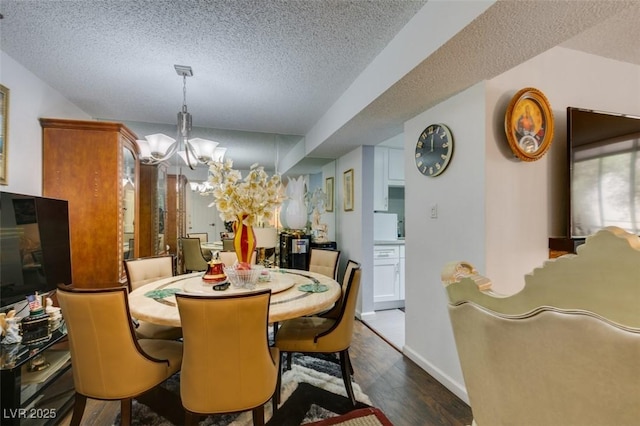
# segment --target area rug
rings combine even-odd
[[[358,404],[354,408],[346,396],[346,391],[341,377],[339,364],[332,355],[309,356],[294,354],[291,370],[284,372],[282,376],[282,402],[274,417],[272,414],[271,402],[265,403],[265,417],[268,426],[296,426],[341,415],[357,409],[369,407],[371,402],[368,396],[364,394],[357,383],[353,383],[353,388]],[[172,426],[175,425],[145,405],[134,400],[132,408],[132,425],[145,426]],[[238,414],[230,414],[209,416],[200,422],[200,426],[248,426],[253,425],[251,411]],[[174,394],[179,394],[179,372],[168,380],[163,386]],[[114,425],[120,425],[120,414],[114,420]]]
[[[369,407],[351,411],[343,415],[333,417],[323,420],[315,421],[317,422],[307,423],[307,426],[393,426],[391,422],[386,417],[379,409],[373,407]]]

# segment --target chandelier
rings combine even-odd
[[[183,77],[183,101],[182,108],[177,115],[177,140],[163,134],[146,135],[144,140],[137,140],[140,150],[140,161],[146,164],[156,164],[167,160],[177,153],[193,171],[198,164],[207,164],[211,162],[219,162],[223,160],[227,148],[217,147],[220,143],[200,138],[190,138],[192,127],[192,115],[187,111],[186,98],[186,78],[194,75],[190,66],[174,65],[177,74]]]

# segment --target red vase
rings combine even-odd
[[[238,218],[238,220],[234,222],[233,227],[235,235],[234,236],[234,249],[238,258],[238,262],[243,263],[251,263],[251,259],[256,247],[256,237],[252,226],[247,225],[242,221],[246,218],[246,214]]]

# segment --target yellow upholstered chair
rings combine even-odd
[[[200,238],[180,238],[180,244],[184,261],[184,268],[187,272],[206,271],[208,267],[207,262],[203,255],[200,244]]]
[[[131,424],[131,404],[132,400],[157,386],[179,370],[182,362],[182,343],[177,341],[146,339],[136,339],[131,321],[127,298],[128,292],[126,286],[117,288],[84,290],[58,288],[57,297],[67,327],[75,391],[75,402],[71,425],[79,425],[88,398],[107,400],[120,400],[122,424]]]
[[[309,271],[319,273],[329,277],[333,279],[337,279],[337,275],[340,256],[340,251],[327,249],[312,248],[310,254],[309,267]]]
[[[190,238],[199,238],[201,243],[205,243],[208,242],[208,233],[187,233],[187,237]]]
[[[200,415],[237,412],[252,410],[254,425],[264,425],[264,404],[272,397],[274,410],[276,408],[280,375],[278,347],[269,347],[267,333],[270,293],[269,289],[255,292],[216,297],[176,293],[176,298],[183,328],[184,354],[180,385],[181,398],[186,414],[186,423],[191,425]]]
[[[361,269],[358,263],[352,262],[347,279],[347,285],[338,318],[308,317],[297,318],[281,322],[275,338],[275,345],[284,353],[300,352],[305,353],[339,353],[342,374],[347,394],[355,406],[356,402],[351,383],[351,374],[352,370],[348,352],[352,337],[357,297],[360,286]]]
[[[187,236],[189,238],[197,238],[199,239],[201,244],[203,243],[207,243],[208,241],[208,233],[188,233]],[[211,253],[208,249],[203,252],[203,257],[207,262],[211,260]]]
[[[222,239],[223,247],[223,251],[226,252],[232,252],[235,250],[234,247],[234,242],[233,238],[224,238]]]
[[[342,293],[341,297],[335,304],[332,308],[327,311],[320,314],[316,315],[321,317],[337,319],[339,317],[342,307],[343,302],[345,298],[346,292],[351,275],[351,271],[355,268],[359,268],[359,264],[353,260],[349,260],[346,267],[342,282]]]
[[[174,275],[174,259],[172,255],[157,256],[125,260],[124,265],[130,292],[150,282],[164,278],[170,277]],[[167,339],[172,340],[179,339],[182,335],[180,327],[174,327],[154,324],[140,320],[136,320],[136,327],[135,331],[138,338],[161,339]]]
[[[236,263],[237,259],[237,254],[233,251],[221,251],[223,252],[218,252],[219,258],[223,263],[226,267],[229,267]],[[256,263],[256,252],[254,251],[251,258],[251,264],[255,265]]]

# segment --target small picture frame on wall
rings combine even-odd
[[[334,212],[334,177],[327,177],[325,180],[325,187],[326,199],[325,212]]]
[[[537,89],[529,87],[517,92],[513,97],[506,111],[504,125],[509,146],[516,157],[524,161],[535,161],[541,158],[550,148],[554,133],[554,119],[550,104],[544,94]]]
[[[344,211],[354,211],[354,169],[350,169],[345,171],[343,175],[343,199]]]
[[[7,163],[8,141],[8,124],[9,102],[9,89],[1,84],[0,86],[0,163],[0,185],[7,185]]]

